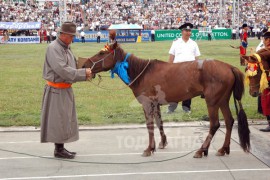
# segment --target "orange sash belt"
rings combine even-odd
[[[70,88],[72,84],[68,83],[61,82],[57,83],[52,82],[48,81],[47,80],[47,85],[48,85],[55,88],[63,89]]]

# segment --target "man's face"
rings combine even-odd
[[[263,42],[266,48],[270,48],[270,37],[264,37],[263,40]]]
[[[185,38],[190,38],[191,34],[191,30],[187,29],[183,29],[182,32],[182,37]]]
[[[76,36],[68,34],[64,34],[65,38],[67,44],[71,44],[73,40],[73,38]]]

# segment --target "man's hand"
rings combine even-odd
[[[86,80],[90,80],[92,77],[92,72],[90,68],[87,68],[86,71]]]

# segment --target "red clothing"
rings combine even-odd
[[[248,34],[247,32],[243,32],[241,38],[241,40],[247,42]]]
[[[246,55],[247,41],[248,35],[249,34],[245,31],[244,30],[241,36],[240,52],[240,55]]]
[[[261,102],[263,113],[265,116],[270,115],[270,91],[269,89],[265,89],[262,94],[261,97]]]
[[[240,46],[240,55],[246,55],[246,48],[245,48],[242,46]]]

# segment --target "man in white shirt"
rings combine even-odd
[[[235,28],[233,28],[232,31],[232,39],[235,40],[236,40],[236,34],[237,32]]]
[[[101,32],[99,31],[98,30],[97,37],[97,43],[100,43],[101,36]]]
[[[81,38],[81,42],[84,43],[85,43],[85,32],[83,31],[82,30],[80,34]]]
[[[57,33],[54,29],[52,32],[52,41],[56,40],[57,36]]]
[[[155,40],[155,30],[153,28],[151,31],[151,41],[154,42]]]
[[[191,34],[191,30],[194,26],[190,23],[186,23],[179,27],[182,33],[182,38],[178,38],[177,40],[173,41],[173,43],[169,51],[169,63],[179,63],[183,62],[190,61],[198,60],[198,58],[201,54],[198,46],[196,42],[191,39],[190,38]],[[187,99],[182,102],[182,108],[184,111],[189,113],[191,109],[190,107],[191,105],[191,99]],[[178,102],[171,102],[168,107],[168,109],[167,113],[172,113],[177,108],[178,104]]]
[[[257,47],[256,48],[256,52],[263,48],[265,48],[264,41],[264,37],[262,37],[261,41]],[[264,32],[265,33],[269,30],[265,28],[261,31],[262,36],[263,34],[264,36]]]

